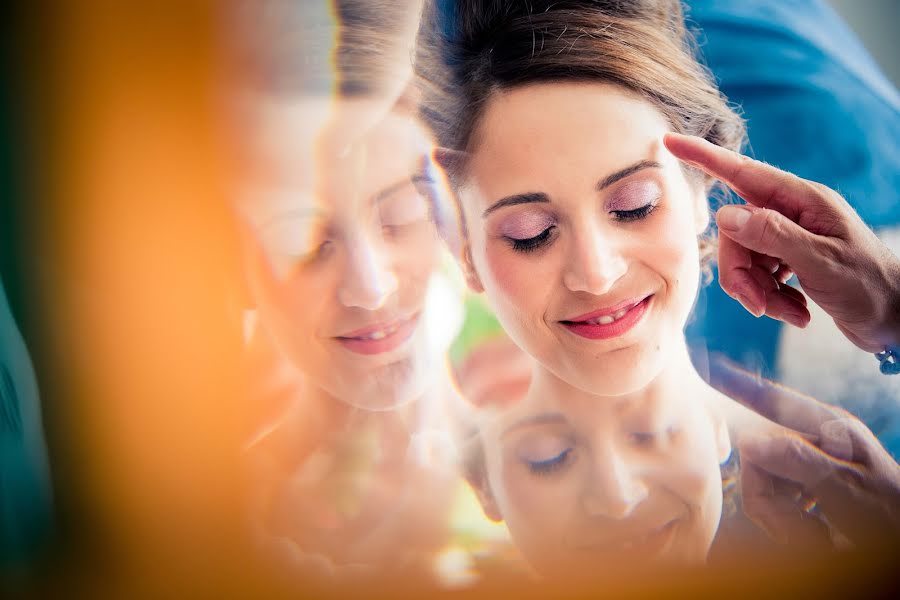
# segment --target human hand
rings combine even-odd
[[[720,208],[716,216],[720,233],[718,262],[720,283],[724,291],[738,301],[755,316],[767,315],[802,328],[809,322],[805,293],[833,318],[838,327],[851,342],[868,352],[878,352],[900,343],[900,261],[872,232],[848,203],[836,192],[821,184],[809,181],[710,143],[698,137],[668,134],[663,142],[676,157],[725,183],[746,201],[748,205],[731,205]],[[803,293],[785,283],[794,273],[797,277]]]
[[[745,513],[773,537],[782,541],[826,540],[836,533],[858,546],[900,541],[900,467],[863,423],[841,408],[821,403],[800,393],[759,378],[724,359],[711,361],[711,382],[713,386],[752,410],[780,426],[766,432],[740,436],[737,442],[742,463],[741,486]]]

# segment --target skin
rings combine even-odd
[[[505,520],[514,540],[532,565],[547,575],[595,573],[611,567],[639,567],[656,562],[703,563],[721,514],[722,493],[719,460],[729,452],[728,438],[704,406],[657,396],[638,403],[625,400],[598,403],[596,397],[578,396],[562,398],[528,396],[513,408],[482,416],[480,428],[488,477],[479,494],[489,517]]]
[[[426,139],[410,119],[389,112],[379,121],[355,119],[353,115],[372,115],[378,106],[361,106],[359,101],[333,110],[324,100],[299,102],[272,102],[258,109],[259,128],[253,144],[253,167],[246,181],[241,206],[247,274],[260,321],[279,349],[309,381],[312,392],[338,399],[347,404],[375,411],[400,407],[423,394],[430,370],[424,328],[419,326],[429,279],[437,262],[438,243],[425,200],[409,176],[417,170],[427,151]],[[338,339],[366,327],[399,322],[413,323],[414,333],[394,350],[367,355],[352,351]],[[325,127],[310,127],[317,118]]]
[[[671,128],[654,106],[616,87],[594,83],[546,83],[499,92],[488,103],[470,148],[466,178],[458,191],[467,228],[463,264],[470,287],[486,293],[502,324],[514,342],[535,359],[529,392],[512,409],[483,411],[481,427],[486,469],[483,480],[475,483],[488,516],[505,519],[515,542],[539,572],[582,571],[650,555],[664,561],[702,562],[715,534],[721,511],[722,493],[719,465],[730,453],[727,433],[714,408],[725,401],[693,371],[682,332],[699,286],[698,236],[709,223],[703,186],[688,180],[678,161],[665,150],[661,138]],[[624,334],[607,339],[589,339],[574,334],[562,321],[637,298],[650,298],[640,319]],[[540,192],[547,202],[510,203],[491,210],[501,198]],[[544,245],[512,241],[530,238],[547,239]]]
[[[430,147],[415,121],[378,100],[289,99],[252,102],[242,165],[246,165],[237,206],[250,296],[258,314],[258,328],[247,349],[260,373],[255,381],[261,402],[276,404],[275,416],[248,446],[251,465],[254,525],[273,560],[289,567],[340,575],[360,569],[406,566],[429,555],[445,539],[444,521],[456,475],[449,459],[441,454],[441,438],[423,430],[438,427],[439,410],[451,389],[425,331],[423,314],[428,284],[438,260],[439,242],[421,188],[412,181]],[[366,328],[400,320],[408,326],[409,336],[388,351],[367,354],[352,351],[340,338]]]
[[[724,237],[720,240],[718,261],[721,287],[756,316],[767,315],[804,328],[811,318],[805,304],[808,296],[830,315],[847,338],[863,350],[875,352],[900,344],[900,260],[875,235],[846,201],[834,190],[714,145],[695,137],[670,134],[666,139],[667,148],[682,160],[721,180],[747,201],[747,205],[722,207],[717,214],[717,222]],[[795,273],[803,291],[784,284]]]

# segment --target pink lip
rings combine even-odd
[[[412,336],[418,324],[419,313],[410,317],[368,326],[333,338],[345,348],[356,353],[367,355],[379,354],[396,349]],[[380,331],[393,331],[380,339],[365,339],[369,336]]]
[[[639,300],[633,299],[619,304],[613,307],[601,309],[578,317],[560,322],[566,328],[579,336],[591,339],[607,339],[621,336],[630,330],[640,321],[651,301],[653,296],[651,295]],[[591,324],[586,321],[615,313],[627,307],[632,307],[620,319],[608,324]]]

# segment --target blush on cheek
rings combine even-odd
[[[513,536],[522,540],[534,539],[548,533],[547,529],[553,529],[548,521],[558,507],[547,506],[544,491],[538,485],[548,483],[540,481],[530,474],[523,465],[510,462],[504,465],[501,481],[503,488],[502,493],[505,498],[505,506],[502,506],[503,516]]]
[[[506,247],[504,242],[499,241],[491,244],[486,253],[486,264],[490,279],[494,282],[495,286],[502,296],[502,303],[518,307],[526,305],[528,292],[532,287],[533,275],[529,275],[528,264]]]

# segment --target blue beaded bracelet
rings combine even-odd
[[[900,374],[900,347],[892,347],[888,346],[884,351],[874,354],[880,363],[880,372],[886,375],[895,375]]]

